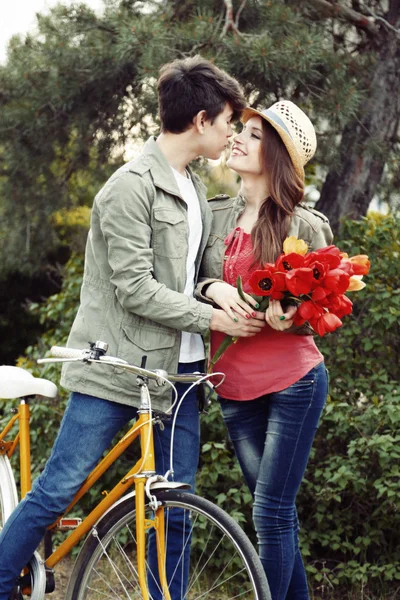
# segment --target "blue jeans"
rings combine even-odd
[[[33,554],[44,535],[47,527],[51,524],[64,512],[82,483],[110,445],[113,438],[126,423],[137,416],[136,408],[78,393],[72,393],[70,398],[50,457],[43,472],[35,481],[31,491],[18,505],[8,520],[0,535],[0,600],[7,600],[16,579]],[[182,481],[190,484],[194,490],[199,451],[199,415],[197,403],[196,390],[192,390],[182,403],[175,429],[174,462],[175,481]],[[164,432],[156,427],[154,436],[157,473],[164,474],[169,468],[170,443],[172,419],[165,422]],[[191,372],[201,369],[198,362],[179,365],[179,372]],[[168,564],[168,559],[174,555],[173,543],[169,537],[169,553],[167,561],[167,572],[173,573],[175,564]],[[189,385],[178,384],[179,397]],[[162,599],[158,592],[154,591],[153,600]],[[177,589],[181,590],[181,581],[176,581]],[[179,543],[181,547],[182,540],[179,536]]]
[[[309,600],[305,571],[298,545],[298,532],[299,528],[295,501],[306,467],[319,419],[325,403],[328,387],[328,378],[324,363],[320,363],[297,382],[282,391],[269,394],[251,401],[233,401],[220,398],[223,416],[245,479],[254,498],[253,518],[258,540],[260,558],[265,570],[273,600]]]

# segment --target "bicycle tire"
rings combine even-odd
[[[11,465],[7,456],[2,454],[0,457],[0,530],[3,528],[4,524],[18,503],[18,497],[17,490]]]
[[[178,509],[189,511],[191,544],[189,581],[186,592],[176,594],[171,600],[195,600],[201,597],[210,600],[226,600],[239,597],[248,600],[271,600],[268,584],[261,562],[252,544],[237,523],[219,507],[204,499],[185,492],[165,491],[154,493],[166,510],[165,520],[168,524],[170,511]],[[129,497],[111,509],[89,534],[74,565],[67,591],[66,600],[98,600],[130,598],[137,600],[143,599],[135,572],[135,510],[133,497]],[[204,535],[201,543],[196,532],[199,527],[201,531],[207,531],[206,546],[199,547],[204,543]],[[208,541],[218,544],[212,549],[208,548]]]

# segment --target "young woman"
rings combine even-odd
[[[222,412],[244,476],[254,498],[253,518],[258,537],[260,557],[267,575],[273,600],[305,600],[309,598],[305,571],[298,545],[298,522],[295,501],[306,467],[317,426],[327,396],[328,382],[323,359],[309,330],[293,327],[294,306],[285,307],[272,299],[265,315],[267,326],[254,337],[242,339],[228,348],[215,366],[227,376],[219,390]],[[333,238],[327,219],[321,214],[302,205],[304,186],[304,165],[313,156],[316,146],[315,131],[308,117],[293,102],[281,101],[261,112],[248,108],[243,113],[243,131],[235,137],[228,164],[241,178],[240,192],[236,198],[218,197],[210,202],[213,212],[212,232],[203,258],[202,271],[204,278],[198,288],[199,296],[224,309],[232,319],[258,317],[256,302],[250,297],[249,278],[254,271],[267,262],[273,262],[282,251],[283,241],[288,236],[293,235],[306,241],[310,250],[329,245]],[[243,287],[251,306],[240,299],[235,286],[238,275],[242,275]],[[215,352],[224,336],[215,330],[211,334],[211,357]]]

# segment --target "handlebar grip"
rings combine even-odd
[[[50,351],[50,353],[53,357],[62,358],[81,358],[89,352],[86,350],[81,350],[72,348],[53,346]]]

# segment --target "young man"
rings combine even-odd
[[[186,165],[199,156],[218,159],[232,135],[231,122],[246,105],[237,82],[211,63],[198,56],[165,65],[161,71],[158,86],[161,133],[157,140],[149,138],[139,158],[128,163],[114,174],[95,198],[87,246],[80,306],[67,345],[85,349],[89,340],[101,340],[109,343],[109,354],[140,365],[143,354],[147,356],[146,368],[163,368],[170,372],[191,372],[202,369],[204,350],[201,336],[210,328],[237,336],[249,336],[259,332],[265,320],[246,319],[238,315],[235,322],[225,312],[194,300],[193,291],[201,257],[207,242],[212,216],[205,198],[205,187]],[[82,363],[69,363],[64,366],[61,383],[72,392],[52,454],[42,474],[35,482],[31,493],[19,504],[0,535],[0,600],[6,600],[22,568],[29,560],[49,525],[63,512],[86,477],[122,426],[136,415],[139,398],[134,376]],[[176,424],[174,462],[175,480],[190,483],[194,487],[199,447],[199,422],[196,396],[193,391],[183,402]],[[163,475],[169,468],[171,421],[166,421],[164,431],[155,430],[155,448],[157,472]],[[171,392],[167,389],[151,387],[153,409],[163,411],[171,405]],[[173,541],[169,541],[168,560],[173,560]],[[177,573],[173,584],[180,590],[181,582]],[[173,571],[174,565],[167,562],[167,570]],[[155,589],[151,595],[156,600],[159,594]],[[188,386],[181,386],[180,393]]]

